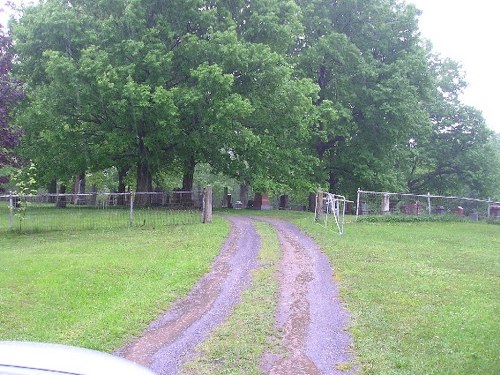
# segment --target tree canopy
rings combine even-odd
[[[21,129],[12,124],[13,116],[13,110],[16,104],[21,101],[24,95],[21,82],[12,77],[11,71],[13,62],[13,55],[11,51],[12,45],[12,40],[10,36],[3,31],[2,25],[0,25],[0,184],[8,181],[9,167],[13,167],[18,165],[20,161],[14,152],[14,148],[18,145]]]
[[[16,55],[15,74],[25,82],[26,97],[15,123],[26,132],[18,152],[37,163],[40,181],[45,182],[115,167],[120,177],[133,176],[137,191],[152,190],[161,173],[175,171],[183,175],[183,189],[191,189],[196,163],[208,163],[214,171],[253,185],[256,190],[310,190],[322,186],[336,192],[354,192],[357,188],[419,191],[428,190],[450,193],[495,194],[492,167],[498,159],[493,140],[479,111],[461,104],[458,95],[464,84],[458,64],[436,57],[419,35],[417,8],[396,0],[347,0],[342,2],[323,0],[47,0],[25,9],[13,26],[14,45],[7,46]],[[480,163],[487,157],[492,163]]]

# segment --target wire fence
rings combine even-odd
[[[124,227],[159,227],[168,225],[189,224],[200,223],[203,204],[204,190],[190,191],[106,193],[98,192],[83,194],[44,194],[21,196],[14,194],[0,196],[0,231],[12,230],[29,231],[60,230],[105,229]]]
[[[495,220],[500,219],[500,203],[489,200],[485,200],[461,197],[438,196],[429,194],[423,195],[400,193],[377,192],[358,190],[358,194],[356,210],[356,216],[363,215],[451,215],[462,217],[466,217],[474,221],[486,219]]]

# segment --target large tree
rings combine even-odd
[[[418,32],[418,9],[399,0],[186,0],[48,0],[26,9],[14,27],[17,72],[27,82],[28,98],[17,122],[27,130],[21,147],[24,155],[36,161],[47,182],[116,166],[121,182],[127,174],[135,177],[137,191],[152,190],[154,178],[169,170],[183,175],[183,188],[191,189],[195,164],[208,162],[215,171],[253,185],[258,190],[310,189],[321,185],[335,192],[352,193],[358,188],[393,190],[445,189],[460,180],[479,195],[477,180],[485,179],[486,168],[479,173],[442,178],[447,163],[477,169],[476,157],[492,142],[477,111],[440,94],[446,63],[433,60]],[[443,142],[449,149],[447,160],[437,151]]]
[[[297,173],[286,173],[308,159],[300,151],[306,135],[307,113],[315,94],[315,87],[309,81],[294,78],[292,67],[281,54],[293,41],[293,25],[283,26],[281,20],[289,21],[286,11],[279,18],[277,14],[294,2],[257,2],[235,8],[235,3],[215,5],[211,2],[199,1],[183,2],[115,1],[111,7],[107,2],[50,0],[26,10],[15,28],[17,38],[16,49],[19,56],[19,70],[30,82],[29,103],[21,123],[25,124],[28,135],[23,149],[34,158],[48,159],[62,166],[51,169],[59,174],[78,174],[81,170],[105,168],[112,165],[121,170],[134,165],[138,191],[151,190],[154,175],[165,169],[179,169],[184,175],[184,187],[190,190],[195,163],[208,161],[216,170],[248,180],[273,180],[286,185],[305,180]],[[285,40],[258,33],[254,28],[264,21],[286,36]],[[54,151],[42,154],[40,138],[44,140],[43,147]],[[64,150],[76,152],[76,158],[68,158]],[[248,22],[238,20],[243,11]],[[41,123],[38,114],[45,119]],[[59,159],[72,161],[61,163]]]
[[[21,132],[21,128],[13,126],[12,122],[13,118],[13,108],[23,97],[22,83],[13,77],[11,73],[13,58],[13,54],[11,53],[12,41],[11,37],[4,32],[2,25],[0,25],[0,184],[7,182],[8,167],[18,166],[20,161],[14,152],[14,148],[17,146]]]
[[[406,144],[416,134],[428,130],[429,121],[424,105],[431,84],[427,69],[425,51],[419,44],[417,17],[418,10],[394,0],[364,1],[351,0],[336,2],[321,0],[298,1],[304,13],[305,35],[296,49],[297,59],[301,73],[315,80],[321,89],[317,105],[319,113],[313,147],[322,161],[330,191],[354,192],[357,187],[377,189],[400,189],[404,187],[405,177],[395,166],[402,153],[406,152]]]
[[[498,178],[500,174],[500,161],[495,145],[494,133],[488,129],[481,113],[476,109],[461,102],[460,96],[466,86],[465,77],[460,65],[451,59],[442,59],[439,55],[429,54],[429,69],[434,79],[434,88],[433,95],[427,103],[432,125],[432,132],[426,137],[415,137],[409,144],[410,153],[407,183],[409,191],[423,193],[430,191],[441,194],[481,197],[495,196],[500,192],[498,188]]]
[[[157,31],[143,27],[146,17],[136,3],[116,2],[112,8],[107,2],[70,2],[53,0],[27,9],[15,29],[17,38],[16,49],[19,56],[19,70],[28,80],[30,87],[25,115],[20,120],[26,127],[27,135],[23,149],[40,163],[45,164],[43,169],[57,175],[47,176],[49,180],[55,177],[66,178],[86,170],[97,170],[113,166],[123,171],[134,165],[138,191],[152,190],[152,174],[161,162],[170,162],[165,156],[172,136],[167,130],[176,124],[176,112],[171,95],[165,88],[168,72],[169,51],[166,45],[160,42]]]

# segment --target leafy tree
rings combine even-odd
[[[223,49],[211,48],[213,55],[208,59],[222,58],[221,64],[225,71],[233,72],[235,92],[245,98],[252,107],[251,115],[240,119],[240,127],[226,134],[226,139],[231,141],[225,147],[226,153],[217,152],[211,156],[216,158],[208,160],[216,170],[243,181],[251,182],[256,190],[277,189],[281,186],[295,186],[308,184],[308,171],[315,163],[307,148],[310,132],[312,104],[317,95],[317,86],[307,79],[296,79],[293,68],[287,61],[285,57],[272,50],[269,45],[250,43],[241,40],[232,44],[233,50],[228,51]],[[236,35],[232,34],[231,39],[238,40]]]
[[[178,84],[178,105],[183,130],[188,132],[182,139],[188,140],[177,153],[185,158],[184,188],[189,188],[195,163],[208,161],[216,171],[241,180],[263,185],[261,189],[279,185],[291,185],[304,182],[304,173],[299,172],[299,165],[306,167],[309,155],[303,153],[307,129],[306,114],[317,91],[310,81],[298,80],[293,76],[293,69],[282,53],[292,46],[299,30],[296,16],[297,6],[291,1],[222,2],[203,2],[203,22],[198,25],[209,24],[207,28],[199,26],[191,33],[182,38],[173,56],[175,79]],[[209,65],[211,70],[217,70],[227,78],[225,88],[215,85],[211,91],[201,80],[194,80],[189,76],[206,70]],[[216,102],[217,94],[222,88],[226,99]],[[191,99],[205,97],[202,102]],[[200,83],[205,86],[200,93]],[[266,29],[277,32],[266,33]],[[212,78],[211,85],[216,82]]]
[[[461,103],[460,96],[466,86],[464,75],[459,64],[449,59],[441,59],[435,55],[431,55],[430,66],[434,76],[435,84],[434,96],[429,102],[429,111],[432,122],[432,134],[428,137],[414,139],[411,146],[412,152],[412,165],[408,181],[408,190],[423,193],[431,191],[441,194],[480,197],[495,196],[498,192],[498,181],[500,166],[500,160],[494,145],[495,140],[493,132],[488,129],[481,113],[476,109]]]
[[[16,189],[14,193],[18,196],[15,201],[14,209],[15,215],[19,220],[19,230],[22,230],[22,225],[26,217],[26,213],[29,203],[27,198],[36,193],[36,169],[35,164],[31,163],[16,170],[13,174],[13,180],[15,183]]]
[[[324,0],[298,1],[304,14],[305,33],[296,50],[297,59],[302,74],[315,80],[321,88],[320,96],[316,103],[318,110],[316,130],[313,147],[322,161],[330,191],[354,192],[358,186],[380,189],[401,189],[405,182],[404,175],[395,167],[402,154],[406,153],[406,143],[417,134],[428,131],[429,120],[424,105],[431,83],[427,68],[425,51],[420,45],[417,20],[418,12],[414,7],[393,0],[332,2]]]
[[[453,191],[452,187],[480,195],[492,190],[492,184],[481,183],[494,173],[478,161],[494,154],[494,142],[477,110],[460,104],[459,95],[463,82],[452,64],[434,59],[419,36],[417,8],[397,0],[212,0],[48,0],[26,9],[14,27],[17,74],[26,82],[27,98],[16,121],[27,131],[19,150],[38,164],[38,181],[46,183],[57,179],[69,180],[75,176],[115,168],[119,179],[118,190],[125,190],[125,182],[134,178],[137,191],[152,190],[155,181],[161,181],[165,175],[182,175],[183,189],[191,189],[196,164],[208,163],[213,171],[252,185],[255,190],[310,190],[318,185],[348,194],[360,187],[373,189]]]
[[[154,35],[154,30],[142,29],[137,17],[142,10],[124,2],[116,3],[112,11],[105,3],[48,1],[26,11],[15,30],[19,40],[16,46],[21,62],[19,70],[31,79],[32,87],[29,104],[24,119],[28,135],[24,149],[43,160],[38,149],[40,143],[37,139],[41,138],[47,141],[46,147],[54,153],[48,159],[56,165],[52,169],[58,177],[79,174],[87,169],[96,170],[114,166],[123,171],[132,165],[136,165],[137,189],[141,191],[152,189],[152,175],[165,155],[166,143],[161,141],[161,147],[154,147],[169,134],[161,131],[175,123],[175,111],[170,93],[164,89],[164,67],[168,62],[168,51],[160,46]],[[51,123],[38,126],[37,114]],[[44,44],[40,49],[38,37],[45,32]],[[34,74],[25,72],[33,65],[38,67]],[[58,162],[57,157],[67,161]]]
[[[0,184],[4,183],[8,181],[9,167],[14,167],[19,166],[20,161],[13,151],[19,142],[19,138],[22,133],[20,128],[13,126],[12,122],[13,118],[13,108],[23,97],[22,83],[13,77],[11,73],[13,59],[13,55],[11,51],[12,45],[12,40],[10,35],[6,34],[0,24]]]
[[[31,82],[30,101],[20,122],[25,124],[28,134],[23,148],[29,155],[62,165],[53,169],[59,175],[75,175],[86,169],[95,170],[115,166],[124,173],[134,165],[138,191],[151,190],[153,177],[165,169],[180,169],[184,174],[184,187],[190,189],[195,163],[208,162],[217,170],[249,180],[277,179],[282,183],[299,180],[299,176],[284,172],[295,160],[305,160],[295,145],[303,141],[291,136],[305,134],[305,114],[316,89],[305,81],[294,79],[292,68],[279,53],[294,41],[290,35],[286,43],[272,39],[252,40],[263,36],[252,29],[260,22],[277,22],[276,28],[288,33],[293,28],[279,23],[286,15],[276,15],[285,6],[280,2],[256,2],[249,7],[242,5],[250,20],[238,31],[237,20],[225,17],[230,10],[223,4],[218,7],[202,1],[182,2],[116,1],[111,8],[107,2],[49,0],[26,11],[15,29],[18,40],[16,46],[20,59],[19,71]],[[53,150],[42,156],[39,137],[47,141],[42,147]],[[255,113],[260,114],[264,124],[255,120]],[[76,157],[70,159],[65,150],[76,153]],[[42,34],[46,38],[41,47],[39,38]],[[280,148],[283,156],[271,154]],[[57,162],[58,158],[72,161],[63,163]],[[289,8],[294,2],[285,2]],[[271,169],[269,159],[275,163]]]

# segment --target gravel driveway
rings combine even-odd
[[[280,286],[280,298],[276,324],[284,332],[282,345],[288,355],[284,358],[268,352],[264,357],[262,367],[264,373],[279,375],[292,374],[350,374],[356,372],[348,364],[351,359],[349,348],[351,344],[351,337],[345,330],[349,322],[349,315],[340,302],[338,288],[334,281],[332,268],[326,256],[312,239],[291,223],[273,220],[265,220],[273,225],[277,231],[282,251]]]
[[[263,373],[280,375],[297,374],[353,374],[355,369],[345,365],[352,360],[350,353],[351,337],[345,330],[349,322],[349,317],[339,300],[337,287],[334,282],[332,267],[327,258],[313,240],[292,224],[276,220],[238,216],[226,218],[231,222],[231,231],[212,267],[211,271],[200,280],[187,297],[177,302],[166,312],[150,325],[143,335],[115,353],[150,368],[157,374],[176,374],[182,365],[196,354],[195,349],[210,333],[213,329],[225,321],[239,301],[241,293],[250,285],[251,271],[258,266],[260,240],[254,225],[256,220],[269,222],[278,233],[282,252],[279,277],[280,285],[280,297],[278,310],[276,314],[276,327],[284,333],[279,353],[266,352],[262,358],[260,366]]]

